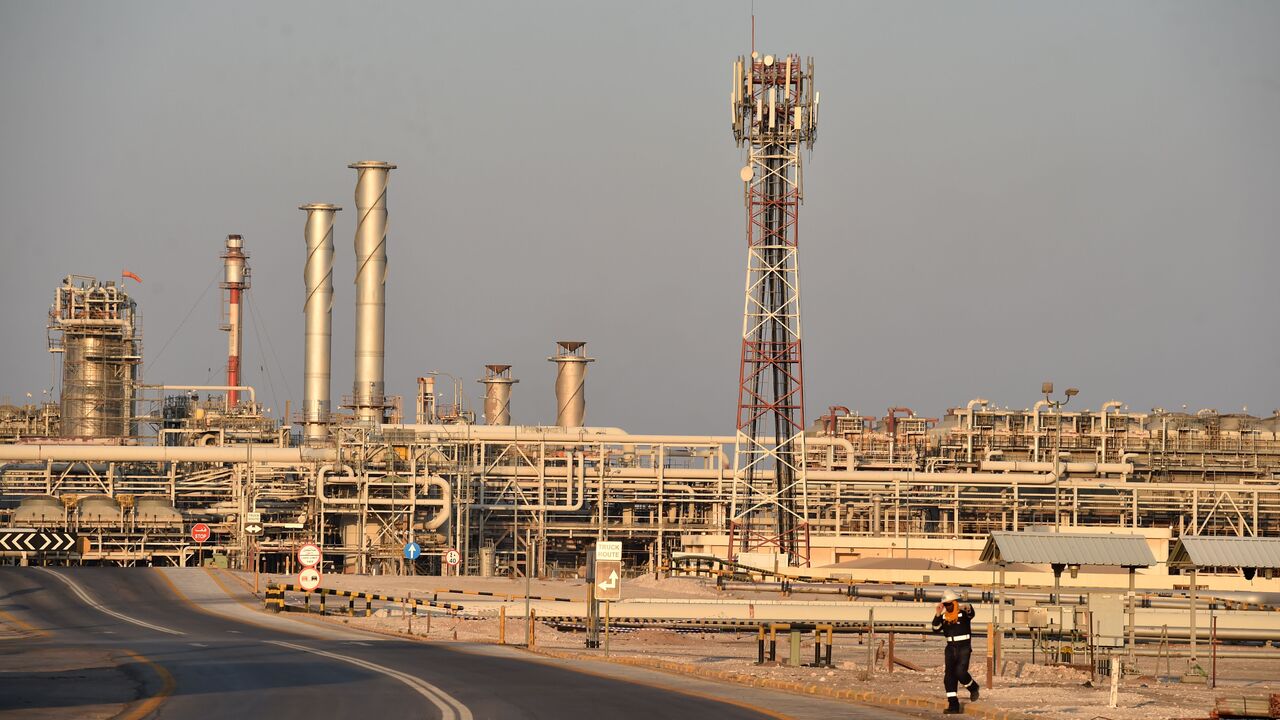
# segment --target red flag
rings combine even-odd
[[[122,278],[128,278],[132,279],[137,282],[141,283],[142,279],[136,274],[128,270],[124,270],[121,274]]]

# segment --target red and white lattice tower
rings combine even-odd
[[[748,162],[740,174],[745,185],[747,264],[736,431],[734,477],[729,523],[731,556],[754,550],[786,554],[791,564],[808,564],[808,499],[805,468],[804,405],[798,253],[798,215],[803,196],[801,149],[811,148],[816,136],[818,95],[813,86],[814,66],[812,58],[802,61],[798,55],[776,56],[756,54],[736,59],[731,99],[733,132],[739,146],[747,148]]]
[[[250,271],[248,265],[248,256],[243,251],[243,241],[240,235],[227,235],[225,250],[221,257],[224,261],[224,277],[220,287],[227,292],[224,297],[222,330],[228,331],[228,351],[226,384],[230,387],[242,386],[241,365],[241,356],[243,344],[242,325],[242,292],[250,287]],[[230,407],[237,405],[239,398],[238,390],[228,390],[227,401]]]

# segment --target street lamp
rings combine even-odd
[[[1057,430],[1054,454],[1054,463],[1053,467],[1055,499],[1055,531],[1060,531],[1061,514],[1060,497],[1060,484],[1061,470],[1060,466],[1062,422],[1062,418],[1060,414],[1057,419]],[[1047,406],[1057,410],[1068,404],[1071,398],[1079,394],[1079,390],[1074,387],[1070,387],[1065,390],[1065,398],[1057,401],[1050,399],[1054,392],[1054,384],[1050,380],[1042,383],[1041,392],[1044,396]]]
[[[443,375],[449,377],[453,384],[453,403],[454,407],[453,411],[456,416],[460,416],[462,412],[461,400],[460,396],[461,382],[458,377],[450,373],[438,370],[428,371],[428,375],[434,376]]]

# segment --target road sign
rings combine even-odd
[[[5,529],[0,531],[0,551],[45,552],[85,552],[78,548],[77,536],[69,533],[58,531],[12,530]]]
[[[598,541],[595,545],[595,557],[597,561],[615,561],[620,563],[622,560],[622,543],[619,541]]]
[[[263,531],[263,527],[261,524],[251,523],[245,526],[245,532],[251,535],[259,534]]]
[[[210,539],[211,535],[211,529],[206,523],[198,523],[191,527],[191,536],[194,541],[198,543],[202,543]]]
[[[616,601],[621,599],[621,562],[612,560],[600,560],[598,556],[595,565],[595,599],[603,601]]]
[[[316,544],[308,543],[299,547],[297,554],[297,558],[300,564],[306,568],[312,568],[318,565],[322,558],[321,550]]]
[[[246,512],[245,516],[245,520],[247,524],[261,524],[262,521],[260,512]]]
[[[321,577],[320,572],[314,567],[306,567],[298,574],[298,582],[300,587],[304,590],[309,592],[316,589],[320,585]]]
[[[451,567],[456,567],[460,561],[460,554],[458,550],[454,549],[449,549],[444,555],[444,562]]]
[[[421,546],[417,543],[411,541],[404,546],[403,553],[406,560],[416,560],[421,554]]]

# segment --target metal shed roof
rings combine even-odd
[[[1021,532],[996,531],[991,533],[981,555],[981,561],[999,564],[1008,563],[1041,563],[1075,565],[1093,565],[1131,567],[1150,567],[1157,563],[1144,537],[1138,535],[1085,534],[1033,531]]]
[[[1280,538],[1241,537],[1231,536],[1183,536],[1176,543],[1169,557],[1168,566],[1176,568],[1207,567],[1240,567],[1280,569]]]

